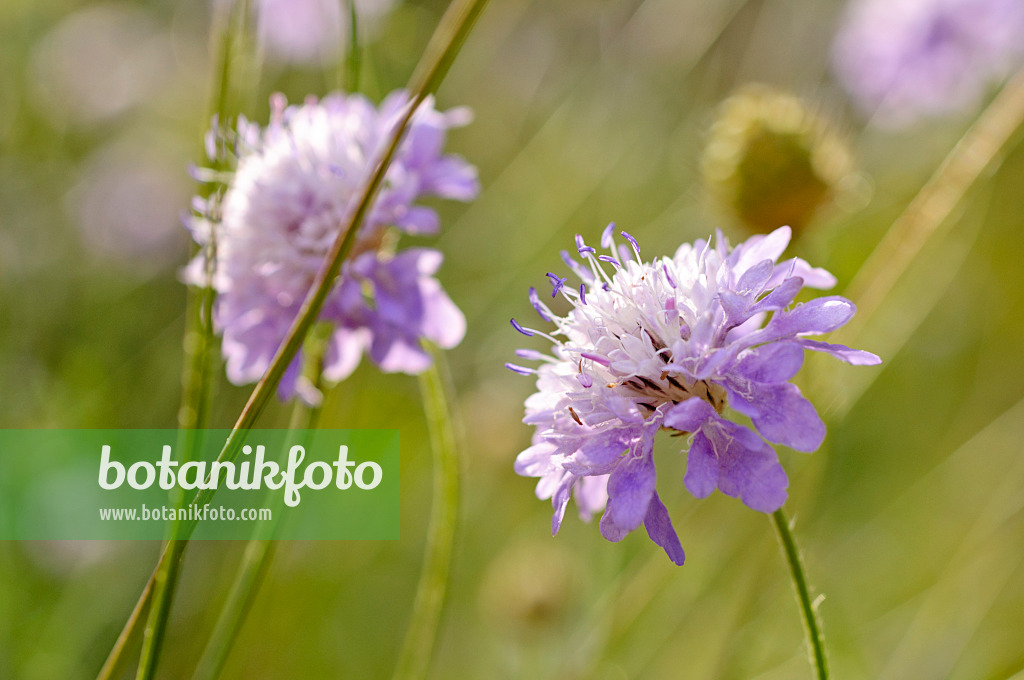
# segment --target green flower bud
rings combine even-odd
[[[847,146],[822,118],[808,108],[797,98],[762,85],[749,85],[721,103],[701,162],[705,181],[712,195],[753,231],[766,233],[786,224],[798,235],[805,229],[820,208],[835,199],[839,185],[852,174],[852,162]]]

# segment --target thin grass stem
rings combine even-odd
[[[248,542],[228,594],[194,673],[193,680],[216,680],[221,674],[274,556],[276,543],[274,539],[283,509],[283,495],[279,495],[273,511],[272,521],[256,525]],[[312,333],[305,349],[306,363],[303,374],[318,394],[322,389],[323,360],[332,327],[324,324]],[[304,431],[304,446],[309,446],[309,431],[316,427],[321,412],[322,402],[311,407],[299,399],[295,405],[288,429],[292,432]]]
[[[446,369],[441,352],[431,348],[434,359],[431,367],[420,376],[420,385],[433,455],[433,498],[424,559],[410,622],[396,665],[394,680],[418,680],[426,676],[435,644],[449,577],[459,501],[459,463],[456,430],[453,420],[453,407],[450,390],[443,374]]]
[[[185,356],[182,386],[182,401],[178,421],[179,427],[178,450],[183,462],[190,461],[201,445],[202,429],[207,425],[212,378],[212,349],[215,345],[213,327],[213,309],[215,294],[211,284],[216,260],[216,235],[212,232],[205,247],[205,286],[189,288],[185,339],[183,343]],[[155,672],[178,583],[184,547],[177,540],[180,530],[179,522],[174,521],[168,543],[170,549],[158,566],[152,588],[148,589],[152,599],[142,640],[137,680],[149,680]],[[218,126],[228,127],[236,110],[231,101],[232,77],[236,69],[236,57],[240,56],[250,21],[251,0],[242,0],[232,4],[225,14],[225,24],[220,41],[218,77],[211,96],[211,102],[215,102],[211,116],[216,118]],[[214,172],[223,172],[226,160],[218,156],[211,160]],[[211,183],[200,186],[201,195],[208,199],[217,189]],[[172,502],[177,507],[182,507],[185,501],[184,491],[177,490]]]
[[[927,242],[947,219],[974,183],[993,162],[1024,121],[1024,68],[1017,72],[954,147],[871,253],[843,293],[858,305],[858,314],[842,331],[840,335],[853,341]]]
[[[214,344],[212,322],[213,290],[207,286],[202,288],[190,287],[187,292],[186,309],[186,326],[183,339],[182,399],[177,416],[179,431],[179,449],[184,461],[189,460],[199,444],[197,431],[206,425],[211,384],[211,349]],[[234,5],[215,15],[213,33],[217,56],[214,83],[210,96],[207,120],[215,115],[221,124],[226,124],[230,111],[230,84],[239,22]],[[166,583],[170,565],[162,560],[145,586],[136,605],[133,609],[98,675],[96,680],[108,680],[119,675],[124,663],[125,652],[138,639],[139,624],[149,616],[155,583]],[[214,191],[210,184],[202,184],[199,189],[205,199]],[[215,242],[211,236],[207,260],[213,263]],[[247,6],[241,14],[247,17]],[[180,496],[176,500],[179,504],[184,497]],[[249,5],[246,0],[241,5]]]
[[[356,7],[356,0],[348,0],[349,16],[349,42],[344,63],[344,89],[349,92],[358,92],[362,61],[362,54],[358,31],[358,21]]]

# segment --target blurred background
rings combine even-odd
[[[476,122],[451,134],[448,147],[478,166],[484,191],[471,206],[438,201],[446,260],[439,277],[468,318],[467,338],[448,356],[464,429],[463,506],[447,603],[432,678],[810,678],[797,608],[769,519],[718,493],[698,503],[683,490],[679,439],[658,439],[659,490],[687,552],[687,565],[677,569],[640,531],[613,545],[570,513],[557,539],[549,536],[550,505],[533,497],[534,480],[516,477],[511,464],[533,433],[519,421],[533,382],[503,369],[522,339],[507,322],[531,313],[525,292],[564,268],[558,254],[580,232],[592,242],[611,219],[636,236],[647,258],[721,229],[735,244],[767,211],[800,227],[790,251],[836,273],[841,293],[898,218],[923,236],[921,251],[841,340],[883,355],[881,368],[834,367],[814,356],[797,379],[830,425],[825,446],[811,456],[780,450],[791,481],[788,505],[820,605],[835,678],[1024,679],[1024,267],[1024,155],[1014,131],[976,180],[938,183],[950,211],[921,210],[914,198],[970,127],[990,113],[1013,59],[984,75],[923,113],[891,113],[901,98],[859,100],[848,52],[832,43],[857,14],[842,3],[787,0],[492,0],[437,96],[440,108],[469,105]],[[178,277],[190,248],[179,218],[196,189],[185,168],[199,158],[214,59],[209,39],[212,7],[206,0],[151,1],[4,0],[0,14],[0,428],[173,428],[179,395],[185,290]],[[430,456],[416,378],[382,373],[367,363],[328,395],[322,426],[402,429],[403,538],[396,542],[282,542],[223,678],[388,678],[404,632],[420,569],[430,498]],[[0,543],[0,677],[31,680],[93,678],[156,562],[156,543]],[[242,106],[251,120],[266,121],[272,91],[295,101],[339,86],[345,11],[318,22],[327,36],[298,49],[284,37],[262,34],[261,69],[252,68]],[[187,554],[160,678],[189,678],[241,554],[242,543],[195,543]],[[404,84],[445,7],[443,1],[362,2],[362,88],[373,100]],[[250,389],[232,386],[220,375],[215,390],[214,427],[230,427]],[[284,426],[289,408],[275,404],[260,420],[261,427]],[[859,282],[860,290],[899,264],[883,257]],[[1003,114],[1003,130],[1016,130],[1020,114]]]

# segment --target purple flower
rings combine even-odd
[[[1001,78],[1024,51],[1024,4],[1017,0],[855,0],[848,9],[846,19],[833,45],[833,59],[836,72],[861,109],[877,116],[882,123],[894,126],[906,124],[921,116],[941,114],[966,108],[978,100],[990,82]]]
[[[224,159],[230,147],[238,160],[222,198],[205,203],[197,200],[189,226],[198,243],[206,244],[214,233],[216,254],[210,281],[217,295],[214,311],[214,326],[222,335],[228,378],[237,385],[257,381],[266,371],[343,225],[356,207],[358,193],[389,134],[409,101],[406,93],[394,92],[377,109],[361,96],[336,94],[286,109],[282,98],[273,100],[274,119],[265,129],[241,119],[233,135],[218,130],[209,138],[210,156]],[[383,371],[419,373],[431,362],[420,343],[425,338],[447,349],[459,343],[465,331],[464,318],[433,277],[443,259],[437,251],[418,248],[392,254],[382,245],[387,227],[414,234],[435,234],[440,220],[434,210],[413,203],[425,195],[469,201],[479,192],[475,169],[459,157],[441,154],[447,129],[467,122],[467,111],[436,112],[428,100],[415,115],[336,284],[325,303],[319,320],[334,324],[324,363],[324,377],[334,382],[350,375],[365,350]],[[206,284],[208,263],[202,254],[188,266],[186,277],[191,283]],[[281,397],[291,395],[301,362],[298,356],[280,384]]]
[[[571,494],[585,519],[604,508],[600,529],[604,537],[615,542],[643,524],[651,538],[679,565],[684,552],[655,488],[654,435],[661,428],[692,434],[684,485],[700,499],[718,489],[760,512],[774,512],[786,501],[788,480],[769,441],[806,452],[819,448],[826,431],[813,406],[789,380],[800,370],[805,349],[824,352],[857,366],[880,363],[874,354],[807,338],[837,329],[854,315],[854,305],[840,296],[820,297],[793,307],[793,300],[803,287],[826,288],[835,284],[832,275],[797,258],[777,263],[792,234],[787,226],[752,238],[730,250],[720,232],[714,246],[702,240],[681,246],[674,256],[643,262],[634,238],[622,232],[631,247],[614,246],[610,224],[601,241],[614,257],[599,255],[577,235],[577,249],[584,263],[562,254],[584,286],[559,285],[559,291],[573,306],[565,316],[558,316],[531,290],[531,302],[542,318],[556,324],[552,335],[513,323],[522,334],[544,336],[554,344],[551,356],[520,349],[519,356],[542,362],[536,370],[510,363],[512,370],[537,375],[537,392],[526,400],[525,423],[536,426],[532,445],[518,456],[515,468],[520,475],[538,477],[537,496],[554,502],[553,533],[557,533]],[[757,432],[733,420],[726,406],[751,420]]]
[[[298,63],[314,64],[324,59],[335,59],[348,40],[349,28],[348,4],[337,0],[258,0],[256,4],[258,31],[261,39],[270,54],[280,60]],[[356,0],[358,28],[363,29],[369,24],[373,24],[395,4],[394,0]]]

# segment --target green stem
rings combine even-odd
[[[184,459],[189,459],[198,445],[196,430],[203,427],[207,421],[210,386],[211,349],[213,345],[212,312],[213,292],[210,287],[200,288],[190,287],[187,294],[183,348],[182,398],[177,417],[180,432],[179,449]],[[215,84],[211,93],[207,121],[215,114],[221,126],[228,123],[230,95],[229,84],[236,38],[234,29],[238,26],[233,7],[215,16],[214,42],[218,45]],[[96,680],[108,680],[119,675],[123,667],[125,650],[138,638],[139,625],[150,613],[155,584],[166,583],[170,572],[170,562],[161,561],[145,586],[136,605],[127,620],[98,675]],[[200,193],[207,199],[213,190],[209,184],[200,185]],[[208,247],[213,250],[212,240]]]
[[[781,508],[772,514],[774,526],[788,564],[795,592],[801,611],[812,664],[818,680],[826,680],[829,676],[823,634],[814,603],[812,602],[798,547],[793,536],[789,522]]]
[[[211,351],[214,345],[212,316],[215,294],[211,285],[190,289],[188,294],[182,401],[178,419],[179,431],[179,451],[184,462],[192,459],[201,442],[201,430],[208,422],[208,406],[211,383]],[[182,528],[176,520],[150,587],[143,592],[152,599],[142,640],[137,680],[149,680],[155,672],[177,587],[185,544],[178,540]],[[211,98],[218,125],[225,129],[231,124],[232,110],[230,86],[238,45],[243,41],[250,21],[250,0],[242,0],[230,7],[225,16],[220,41],[218,76]],[[207,281],[212,279],[216,256],[216,237],[212,233],[205,253]],[[207,183],[199,189],[207,199],[216,189]],[[223,170],[224,159],[218,158],[213,160],[213,170]],[[180,490],[174,504],[180,508],[186,499]]]
[[[215,680],[221,673],[258,591],[272,559],[275,547],[275,541],[252,539],[247,542],[242,560],[225,602],[194,673],[193,680]]]
[[[283,496],[279,496],[270,522],[256,526],[247,544],[235,578],[193,676],[193,680],[215,680],[220,676],[273,557],[276,544],[273,539],[283,508]],[[314,385],[317,390],[322,390],[323,358],[329,336],[330,326],[324,333],[314,332],[306,346],[306,367],[303,373]],[[301,400],[296,402],[288,431],[302,430],[306,432],[316,427],[321,411],[320,405],[308,407]]]
[[[360,74],[362,62],[362,56],[358,36],[358,28],[356,6],[356,0],[348,0],[349,16],[349,44],[344,63],[344,89],[348,92],[358,92]]]
[[[171,549],[165,552],[155,575],[152,590],[152,601],[143,636],[142,647],[136,680],[149,680],[155,672],[157,662],[166,630],[180,570],[183,548],[177,540],[172,538],[169,544]]]
[[[159,565],[145,585],[143,591],[128,618],[97,676],[97,680],[109,680],[113,678],[120,677],[124,662],[126,649],[134,645],[140,630],[139,624],[147,617],[150,608],[152,591]]]
[[[424,560],[409,626],[396,665],[394,680],[416,680],[425,677],[431,659],[444,601],[449,575],[459,499],[459,464],[455,428],[453,424],[450,392],[442,375],[444,368],[442,354],[435,349],[433,365],[419,377],[433,454],[433,499]]]
[[[184,353],[184,367],[182,381],[182,400],[178,415],[178,428],[186,432],[203,428],[207,423],[211,381],[211,355],[214,344],[213,321],[214,289],[209,285],[201,287],[189,286],[186,313],[186,329],[183,343]],[[236,57],[240,54],[250,20],[250,0],[241,0],[222,13],[217,30],[219,48],[215,83],[210,95],[211,104],[206,117],[207,122],[215,117],[221,130],[230,128],[238,102],[232,102],[231,89],[232,74],[236,71]],[[206,281],[212,280],[216,259],[216,233],[211,233],[209,241],[204,247]],[[219,184],[204,182],[199,185],[199,196],[209,200],[219,189]],[[211,169],[219,173],[226,169],[224,158],[211,159]],[[186,439],[183,455],[187,455],[196,450],[196,440]]]

